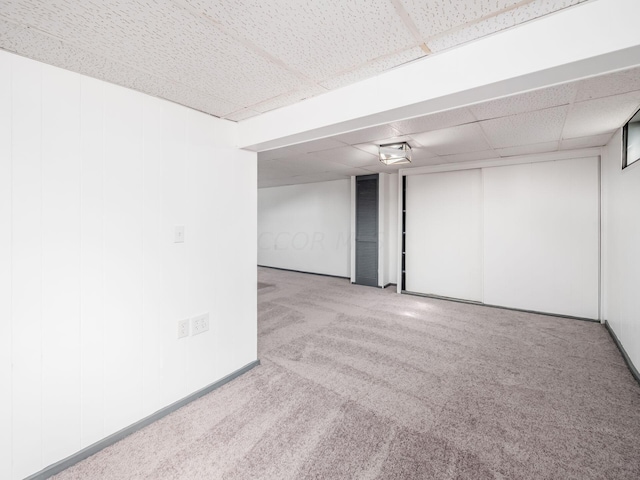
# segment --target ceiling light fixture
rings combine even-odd
[[[379,145],[379,160],[386,165],[390,165],[411,163],[411,148],[409,144],[405,142],[398,143],[383,145]]]

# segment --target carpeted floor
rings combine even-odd
[[[259,357],[263,363],[247,374],[58,475],[56,479],[415,479],[640,479],[640,390],[604,327],[599,324],[397,294],[392,290],[349,285],[348,280],[259,268]]]

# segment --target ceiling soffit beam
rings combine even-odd
[[[598,0],[569,8],[440,54],[433,55],[386,72],[376,77],[240,122],[239,126],[239,147],[260,151],[271,149],[381,124],[405,119],[499,98],[523,91],[531,90],[631,67],[640,64],[640,29],[636,29],[636,20],[640,14],[640,3],[635,0]]]

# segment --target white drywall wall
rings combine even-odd
[[[350,277],[351,183],[349,179],[333,181],[258,189],[258,265],[345,277]]]
[[[636,368],[640,368],[640,295],[638,291],[640,278],[640,161],[623,170],[621,168],[622,149],[621,140],[621,132],[617,132],[602,150],[602,206],[603,232],[603,313]]]
[[[256,360],[256,154],[232,148],[226,143],[235,136],[235,125],[168,102],[0,51],[0,456],[0,478],[24,478]],[[210,314],[210,331],[194,337],[177,339],[177,321],[206,312]],[[174,243],[174,226],[185,225],[185,243]]]
[[[599,273],[599,189],[598,157],[567,160],[488,168],[483,169],[484,277],[484,302],[488,304],[595,319],[598,319]]]

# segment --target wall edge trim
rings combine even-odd
[[[640,384],[640,374],[633,363],[608,321],[609,320],[605,320],[604,325],[616,345],[622,356],[630,372],[636,381]]]
[[[151,424],[197,399],[219,388],[229,382],[242,375],[260,364],[260,360],[256,359],[246,365],[215,382],[198,390],[136,422],[100,440],[57,462],[48,466],[41,470],[25,478],[24,480],[44,480],[64,470],[97,453],[107,447],[117,442]]]

